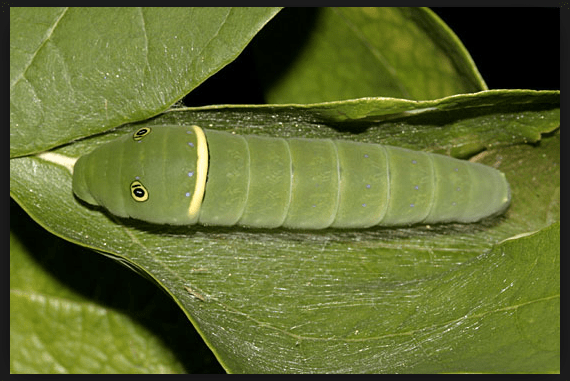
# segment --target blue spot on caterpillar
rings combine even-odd
[[[90,204],[102,206],[117,216],[135,218],[153,223],[178,225],[193,224],[274,228],[281,227],[303,229],[344,228],[365,228],[373,226],[402,226],[420,223],[430,224],[452,222],[471,223],[506,210],[510,202],[510,190],[504,174],[490,167],[440,155],[375,144],[325,139],[278,138],[255,136],[243,136],[191,126],[156,126],[141,128],[131,135],[117,139],[79,158],[74,169],[73,190],[77,197]]]

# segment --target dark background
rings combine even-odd
[[[559,7],[493,7],[442,7],[432,9],[457,35],[471,55],[489,89],[509,89],[560,90],[560,60],[561,12],[570,12]],[[214,104],[261,104],[266,103],[256,70],[264,70],[255,66],[251,47],[255,44],[257,36],[237,59],[225,67],[191,92],[184,100],[186,106],[202,106]],[[275,18],[291,17],[301,24],[311,20],[317,10],[313,8],[285,8]],[[568,46],[569,42],[567,38],[562,41]],[[287,12],[295,14],[287,16]],[[307,27],[298,25],[299,28]]]
[[[489,89],[515,89],[560,90],[560,8],[491,8],[431,8],[454,31],[471,55]]]

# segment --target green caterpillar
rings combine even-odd
[[[365,228],[373,226],[401,226],[419,223],[472,222],[504,212],[510,203],[510,190],[504,174],[490,167],[440,155],[375,144],[325,139],[279,138],[237,135],[211,130],[203,130],[197,126],[140,127],[133,135],[127,135],[96,149],[92,152],[79,158],[74,167],[73,191],[81,199],[90,204],[103,206],[114,215],[133,218],[159,224],[186,225],[193,224],[274,228],[281,227],[303,229],[344,228]]]

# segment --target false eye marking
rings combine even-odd
[[[134,200],[138,202],[143,202],[148,200],[149,196],[149,194],[145,187],[144,187],[140,181],[136,180],[130,184],[131,195]]]
[[[143,127],[139,129],[133,134],[133,140],[138,142],[139,141],[143,139],[146,136],[151,133],[151,128],[149,127]]]

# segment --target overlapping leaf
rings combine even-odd
[[[234,59],[277,10],[268,8],[52,8],[10,8],[10,157],[40,152],[80,137],[104,131],[124,123],[145,119],[164,111],[209,77]]]

